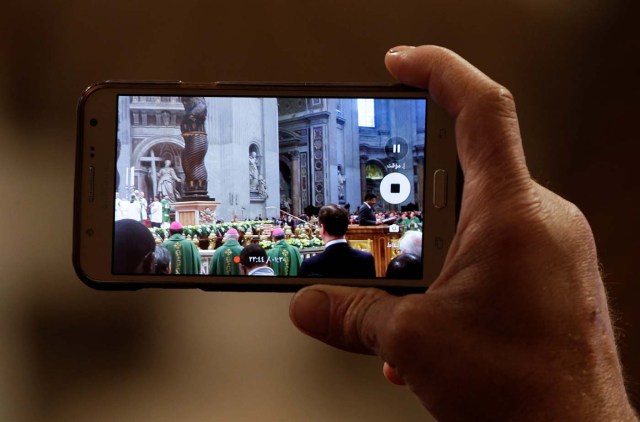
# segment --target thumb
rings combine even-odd
[[[484,186],[493,186],[497,194],[507,199],[516,192],[522,190],[522,181],[529,182],[529,174],[526,166],[514,101],[509,91],[488,77],[461,57],[449,50],[435,46],[422,46],[413,48],[402,46],[390,50],[385,57],[385,62],[391,74],[402,83],[428,89],[433,99],[456,120],[455,134],[460,162],[466,180],[471,180]]]
[[[339,286],[315,285],[300,290],[292,299],[290,306],[290,317],[295,326],[303,332],[329,345],[348,351],[367,354],[379,354],[379,339],[384,336],[387,326],[388,316],[399,299],[381,290],[370,288],[358,288]]]

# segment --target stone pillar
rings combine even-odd
[[[135,174],[136,178],[135,182],[134,187],[135,190],[144,191],[145,176],[148,174],[145,168],[139,166],[135,166]]]
[[[366,164],[367,156],[361,155],[360,158],[360,175],[361,173],[360,181],[361,185],[360,192],[360,196],[359,200],[358,205],[359,206],[363,200],[364,196],[367,192],[366,193],[367,188],[366,181]]]
[[[120,198],[127,198],[129,195],[129,186],[134,183],[128,183],[131,175],[130,171],[132,150],[130,114],[130,97],[120,96],[118,102],[118,120],[119,122],[117,135],[119,143],[117,166],[116,170],[117,172],[116,183],[117,181],[116,191],[120,193]]]
[[[326,168],[330,165],[326,161],[325,150],[327,125],[326,118],[312,123],[311,127],[312,133],[312,149],[313,153],[312,158],[312,171],[313,177],[312,204],[317,207],[325,206],[328,199],[327,195],[326,176]]]
[[[291,176],[292,184],[292,214],[296,216],[301,215],[301,207],[300,170],[300,153],[297,151],[293,151],[291,155],[292,155],[292,178]]]
[[[156,167],[155,154],[153,150],[154,149],[150,149],[150,155],[151,159],[150,161],[151,167],[150,172],[152,184],[152,193],[150,196],[149,201],[153,201],[153,199],[157,194],[157,171]]]

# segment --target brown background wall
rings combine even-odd
[[[221,294],[192,291],[145,291],[134,293],[101,293],[85,287],[75,276],[71,266],[71,231],[76,99],[87,84],[106,79],[340,81],[390,81],[381,61],[386,50],[396,44],[439,43],[455,50],[513,91],[517,99],[529,165],[536,179],[580,205],[594,229],[620,334],[621,352],[636,405],[640,404],[640,311],[636,267],[640,253],[638,165],[638,75],[638,41],[631,1],[563,1],[539,0],[495,1],[489,9],[474,1],[319,2],[251,1],[239,2],[99,1],[73,0],[55,3],[37,0],[4,6],[0,26],[0,118],[2,225],[0,301],[0,420],[18,421],[211,420],[321,421],[330,420],[422,420],[422,408],[408,392],[383,381],[380,360],[334,351],[299,335],[288,321],[288,294]]]

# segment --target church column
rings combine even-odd
[[[359,201],[363,201],[364,196],[367,192],[366,193],[367,188],[366,179],[367,172],[366,171],[366,164],[367,156],[361,154],[360,159],[360,173],[361,177],[360,180],[361,184],[360,191],[360,196]]]
[[[153,149],[150,150],[151,164],[151,170],[152,190],[152,194],[150,198],[151,201],[153,201],[153,197],[157,195],[157,173],[155,159],[155,154],[153,150]]]
[[[135,175],[136,175],[134,187],[135,190],[144,191],[144,187],[146,179],[147,174],[148,174],[147,170],[139,165],[138,164],[135,168]]]
[[[292,213],[296,216],[301,215],[301,207],[300,170],[300,153],[297,151],[293,151],[292,154]]]
[[[132,146],[131,133],[130,110],[130,98],[122,96],[118,101],[118,121],[119,121],[117,137],[120,145],[117,163],[117,174],[118,172],[116,191],[120,193],[121,198],[127,198],[129,194],[129,186],[134,184],[130,182],[131,174],[130,169],[131,163]]]

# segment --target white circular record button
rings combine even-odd
[[[411,184],[408,178],[403,173],[395,172],[386,175],[381,181],[380,186],[380,194],[385,201],[391,204],[399,204],[405,201],[409,196],[411,192]]]

